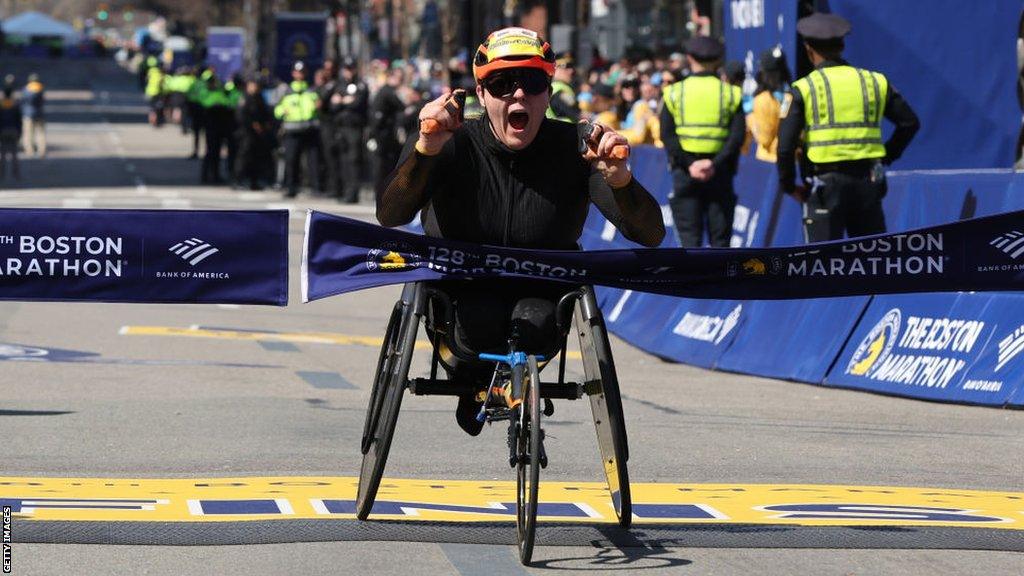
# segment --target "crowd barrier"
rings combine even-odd
[[[998,406],[1024,406],[1024,293],[947,293],[834,298],[782,301],[732,300],[698,300],[638,293],[626,290],[599,289],[599,297],[611,331],[640,348],[664,358],[713,369],[918,398]],[[884,204],[889,231],[900,231],[1024,208],[1024,175],[1007,170],[890,171]],[[803,243],[799,204],[778,194],[775,166],[743,156],[735,183],[739,202],[734,222],[733,247],[793,246]],[[667,234],[663,247],[678,247],[667,201],[672,184],[663,149],[637,146],[631,154],[635,177],[663,204]],[[594,208],[588,220],[582,243],[587,250],[631,247]],[[993,248],[1005,251],[1005,269],[1024,271],[1024,240],[1024,221],[1018,230],[992,230]]]

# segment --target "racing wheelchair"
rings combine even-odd
[[[535,537],[540,469],[547,466],[542,418],[553,414],[551,399],[577,400],[586,394],[590,399],[602,463],[619,526],[629,528],[633,516],[627,467],[628,447],[620,393],[604,321],[591,286],[569,286],[555,308],[558,339],[549,354],[535,355],[518,351],[515,325],[510,331],[508,355],[483,354],[469,349],[456,338],[454,306],[448,294],[429,282],[407,283],[391,314],[380,353],[361,442],[362,460],[356,504],[356,516],[363,521],[369,516],[382,478],[405,390],[415,395],[461,395],[467,393],[466,384],[438,378],[442,344],[459,360],[467,362],[494,362],[495,368],[478,421],[508,421],[509,464],[516,469],[517,490],[516,511],[517,541],[521,563],[530,563]],[[408,378],[420,322],[428,322],[433,348],[429,378]],[[584,369],[585,382],[565,382],[566,344],[574,315]],[[540,372],[558,355],[558,382],[541,381]],[[501,403],[494,390],[511,389],[510,398]]]

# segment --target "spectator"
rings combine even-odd
[[[0,179],[6,178],[7,159],[10,158],[12,173],[15,180],[20,180],[20,170],[18,160],[18,145],[22,131],[22,117],[20,108],[13,95],[13,90],[11,86],[5,85],[0,100]]]
[[[40,82],[38,74],[33,73],[28,76],[28,82],[21,96],[21,111],[23,119],[23,146],[28,156],[35,156],[38,150],[39,157],[46,157],[47,146],[45,128],[44,103],[44,85]]]
[[[793,96],[787,92],[791,78],[784,54],[779,48],[764,51],[759,58],[759,70],[756,76],[757,86],[754,97],[752,111],[747,117],[748,128],[757,144],[755,155],[756,159],[767,162],[775,163],[777,159],[778,133],[781,112],[784,107],[788,108]]]

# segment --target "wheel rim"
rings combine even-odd
[[[375,374],[375,378],[368,407],[361,443],[361,453],[365,455],[369,450],[374,438],[379,419],[381,408],[384,402],[387,380],[394,366],[395,352],[399,337],[398,327],[401,322],[401,302],[395,304],[389,323],[388,323]]]
[[[522,388],[524,397],[518,409],[517,461],[517,532],[521,563],[525,564],[530,561],[534,544],[538,503],[539,477],[539,459],[541,431],[539,401],[538,372],[535,358],[531,356],[529,360],[529,370],[524,381],[527,385]]]

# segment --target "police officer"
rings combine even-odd
[[[884,167],[899,158],[919,128],[918,118],[909,105],[881,73],[853,67],[841,58],[845,37],[852,29],[846,20],[836,15],[817,13],[797,21],[797,31],[803,38],[807,54],[815,70],[792,84],[790,105],[782,108],[777,163],[781,191],[792,195],[804,205],[804,224],[806,241],[815,242],[843,238],[844,231],[851,237],[885,232],[886,228],[881,202],[886,192]],[[795,153],[802,133],[806,133],[803,145],[810,172],[810,189],[795,185]],[[882,142],[881,120],[883,116],[893,122],[895,129],[888,141]]]
[[[673,178],[673,190],[669,202],[681,247],[697,247],[701,245],[706,222],[710,245],[714,247],[729,247],[736,200],[732,182],[738,162],[738,152],[745,136],[745,118],[741,111],[742,97],[740,88],[722,82],[717,73],[724,51],[720,42],[709,37],[697,37],[688,41],[686,58],[692,71],[685,79],[669,86],[663,95],[664,105],[660,115],[661,137],[668,155]]]
[[[320,191],[318,158],[320,153],[319,116],[318,112],[319,100],[316,92],[312,91],[305,80],[305,65],[301,60],[293,64],[292,79],[287,92],[275,107],[274,116],[282,122],[283,142],[285,150],[285,183],[287,187],[286,197],[292,198],[298,195],[300,181],[300,164],[302,156],[306,154],[309,179],[315,191]]]
[[[340,155],[337,132],[335,124],[328,108],[332,97],[338,89],[338,75],[337,66],[334,60],[329,59],[324,62],[323,68],[318,73],[319,83],[314,87],[320,101],[321,120],[320,125],[321,147],[323,164],[321,167],[325,177],[325,185],[328,194],[341,196],[341,182],[339,175],[337,159]]]
[[[261,186],[261,180],[272,162],[270,139],[273,120],[273,114],[263,97],[258,76],[254,76],[246,79],[245,90],[235,114],[238,138],[238,154],[235,172],[240,183],[248,183],[249,190],[258,190]]]
[[[387,73],[385,82],[376,93],[373,101],[370,130],[370,137],[373,143],[371,148],[376,154],[375,190],[378,195],[387,183],[387,177],[396,167],[401,151],[402,144],[399,134],[399,127],[405,119],[405,104],[398,93],[405,81],[404,69],[400,67],[392,67]]]
[[[145,90],[145,94],[150,103],[149,120],[150,124],[155,127],[159,127],[163,125],[164,119],[164,109],[166,93],[166,75],[155,57],[150,56],[147,60],[148,65]]]
[[[340,77],[335,91],[328,106],[337,134],[339,151],[338,162],[341,191],[340,200],[349,204],[358,202],[361,179],[360,167],[364,143],[363,134],[367,124],[369,112],[369,100],[368,87],[357,77],[357,65],[354,59],[346,58],[342,64]]]
[[[579,108],[573,84],[575,69],[574,62],[571,54],[563,52],[556,57],[556,66],[551,85],[552,91],[549,107],[547,111],[547,117],[574,123],[579,120]]]
[[[201,135],[205,130],[205,122],[204,109],[202,105],[203,93],[205,92],[207,83],[213,71],[197,67],[193,73],[196,77],[186,94],[189,125],[193,135],[192,141],[193,147],[189,159],[197,159]]]
[[[202,164],[200,182],[211,184],[221,184],[225,182],[221,175],[221,150],[228,143],[234,123],[234,103],[231,95],[215,74],[211,74],[207,78],[200,102],[205,120],[205,153]]]

